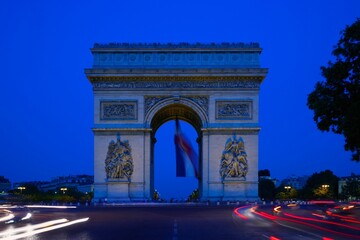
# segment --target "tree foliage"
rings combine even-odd
[[[87,203],[91,201],[93,197],[93,192],[87,193],[83,193],[72,187],[67,187],[67,190],[64,192],[59,189],[56,192],[52,191],[47,191],[47,192],[39,190],[36,185],[32,184],[24,184],[23,187],[25,187],[23,190],[15,189],[11,191],[11,195],[4,201],[14,203],[18,202],[25,203],[31,203],[39,202],[43,203],[47,202],[47,203],[51,202],[64,203],[83,203],[81,204]]]
[[[270,171],[267,169],[263,169],[265,170],[260,170],[258,171],[258,175],[259,177],[264,176],[270,177]]]
[[[294,188],[286,189],[284,185],[280,185],[276,190],[276,198],[282,200],[287,200],[296,199],[298,196],[298,191]]]
[[[342,134],[345,138],[345,150],[353,152],[352,160],[356,161],[360,161],[360,19],[357,19],[353,24],[345,28],[339,41],[332,52],[336,59],[335,62],[329,62],[327,67],[321,66],[322,75],[326,81],[316,83],[314,91],[308,95],[307,106],[314,111],[314,119],[319,130],[324,131],[331,131],[337,134]]]
[[[272,180],[266,179],[261,179],[259,182],[259,196],[261,199],[268,200],[272,200],[275,198],[276,190],[275,185]]]
[[[306,199],[337,199],[338,195],[338,177],[334,175],[332,171],[328,170],[324,170],[326,171],[322,171],[319,173],[314,173],[314,174],[310,176],[301,192],[302,197]]]
[[[355,175],[351,175],[353,176],[345,182],[347,183],[342,187],[342,197],[349,199],[353,198],[356,199],[360,198],[360,181],[357,180]]]

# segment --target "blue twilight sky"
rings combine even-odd
[[[354,173],[360,174],[360,164],[350,161],[351,154],[343,150],[344,140],[342,136],[319,132],[306,105],[307,96],[313,89],[316,81],[322,80],[320,66],[325,65],[332,57],[331,52],[340,37],[340,31],[360,17],[360,0],[332,1],[328,0],[276,1],[243,1],[239,0],[205,1],[188,0],[174,1],[165,0],[129,1],[97,1],[1,0],[0,5],[0,69],[1,75],[0,114],[0,173],[14,182],[32,180],[49,180],[54,176],[85,173],[93,175],[93,105],[92,88],[85,76],[84,69],[92,66],[92,56],[90,50],[94,43],[125,42],[205,42],[259,42],[263,50],[261,57],[261,66],[270,70],[261,87],[260,98],[260,144],[259,169],[270,169],[272,176],[281,179],[291,175],[309,175],[329,168],[338,176],[345,176]],[[173,143],[165,133],[175,125],[168,121],[157,133],[158,147],[164,148],[161,141]],[[162,175],[160,168],[156,181],[176,184]],[[172,153],[164,153],[165,157],[154,161],[160,167],[163,159],[168,159]],[[177,189],[188,184],[182,181]]]

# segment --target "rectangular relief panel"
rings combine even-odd
[[[136,100],[113,100],[109,101],[107,100],[105,101],[100,101],[100,120],[137,120],[138,118],[137,110],[138,108],[138,104]]]
[[[215,105],[216,107],[216,120],[249,120],[253,118],[253,104],[251,100],[217,100]]]

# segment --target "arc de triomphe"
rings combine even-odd
[[[94,58],[92,68],[84,70],[93,87],[94,103],[94,200],[123,201],[140,201],[152,199],[154,189],[154,156],[155,134],[158,128],[167,121],[177,118],[188,122],[194,127],[198,135],[199,155],[199,187],[201,200],[253,200],[258,198],[258,136],[260,129],[258,119],[260,86],[268,70],[260,67],[260,55],[262,50],[257,43],[246,44],[240,43],[205,44],[122,44],[113,43],[109,44],[95,44],[91,51]]]

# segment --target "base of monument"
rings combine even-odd
[[[222,201],[228,201],[232,202],[236,201],[243,202],[249,202],[258,201],[260,200],[258,196],[256,196],[250,197],[252,196],[245,197],[241,196],[243,197],[224,197],[223,196]]]
[[[226,197],[221,197],[201,198],[200,202],[228,202],[226,201],[233,202],[251,202],[258,201],[261,199],[257,196],[246,196],[248,197],[240,196],[224,196]]]
[[[93,198],[92,202],[95,204],[103,204],[120,203],[128,203],[133,202],[129,199],[131,198]]]

